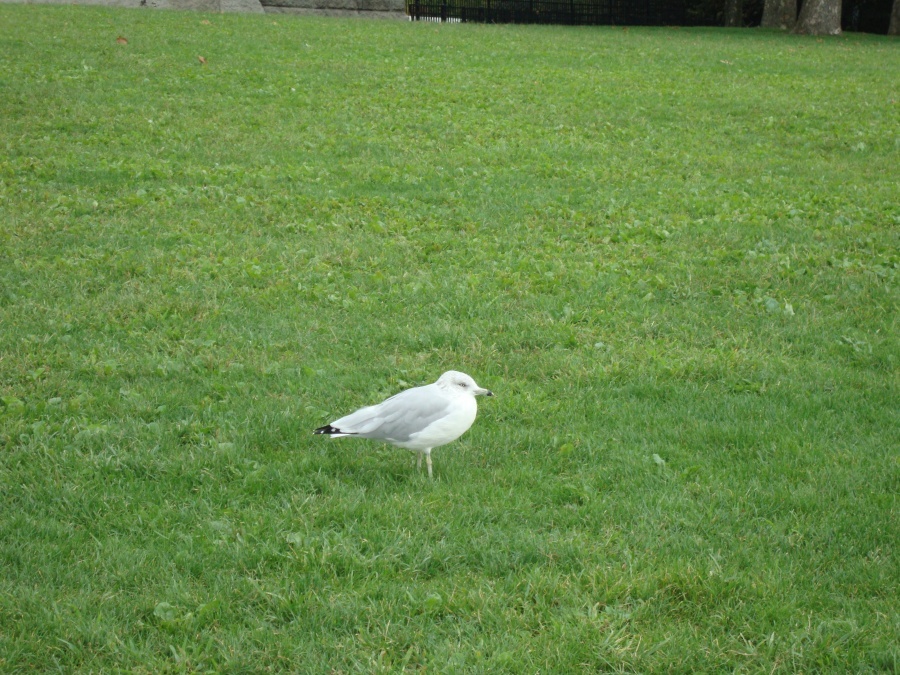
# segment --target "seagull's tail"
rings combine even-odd
[[[313,434],[322,434],[327,435],[331,437],[341,437],[351,435],[329,424],[321,427],[314,430]]]

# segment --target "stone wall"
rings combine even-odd
[[[279,13],[369,16],[373,18],[405,18],[405,0],[261,0],[266,12]]]

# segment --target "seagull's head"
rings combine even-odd
[[[438,380],[436,384],[449,393],[453,395],[463,395],[476,396],[480,395],[493,396],[493,393],[489,390],[479,387],[472,377],[464,373],[457,371],[446,371]]]

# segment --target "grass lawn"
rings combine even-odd
[[[900,42],[882,37],[802,38],[757,30],[641,29],[448,25],[1,4],[0,9],[0,672],[350,672],[547,673],[640,672],[896,672],[900,667],[900,357],[897,274],[900,263]],[[434,452],[435,480],[416,472],[414,454],[374,443],[313,437],[314,427],[453,368],[495,391],[464,438]]]

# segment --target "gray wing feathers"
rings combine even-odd
[[[382,422],[379,412],[380,405],[365,407],[354,412],[333,422],[332,426],[340,430],[345,433],[358,435],[366,433],[377,427]]]
[[[407,442],[413,434],[419,432],[446,415],[451,403],[442,396],[424,395],[418,388],[402,392],[377,405],[363,408],[332,423],[332,426],[345,433],[364,438],[402,442]]]

